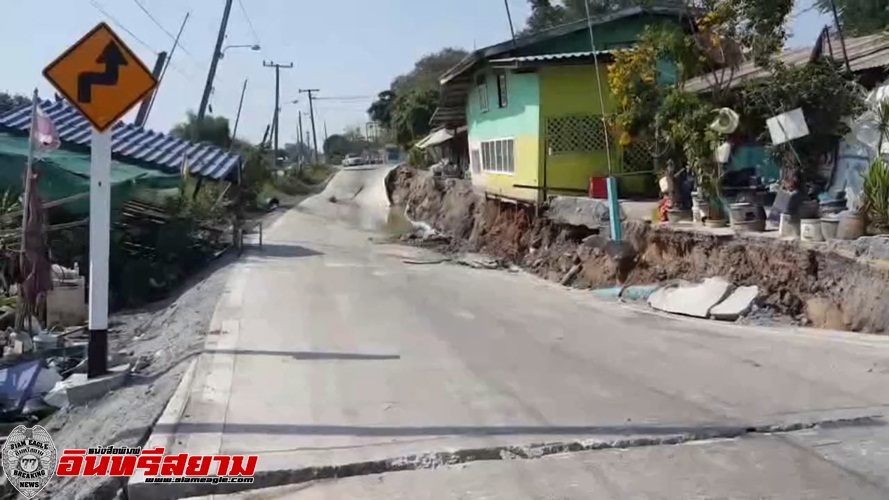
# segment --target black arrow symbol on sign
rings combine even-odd
[[[85,72],[78,75],[78,101],[81,103],[90,103],[92,99],[92,86],[97,85],[111,86],[117,84],[119,77],[119,67],[128,65],[127,60],[115,42],[111,40],[105,48],[102,53],[97,59],[96,63],[105,64],[105,71],[101,73],[93,72]]]

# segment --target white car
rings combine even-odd
[[[347,155],[344,159],[342,163],[343,166],[346,167],[361,165],[365,163],[361,157],[351,155]]]

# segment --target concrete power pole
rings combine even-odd
[[[303,135],[303,129],[302,112],[301,109],[298,113],[298,126],[297,133],[298,145],[302,145]],[[298,148],[301,158],[303,155],[303,147]],[[305,146],[308,146],[307,142]]]
[[[148,95],[143,101],[139,108],[135,122],[136,125],[141,127],[145,124],[153,97],[156,90]],[[163,71],[167,57],[167,52],[160,52],[158,55],[155,66],[152,73],[155,78],[159,80]]]
[[[263,61],[263,67],[270,67],[275,69],[275,111],[273,120],[274,126],[274,162],[275,166],[278,166],[279,133],[280,95],[280,68],[288,69],[293,68],[293,62],[286,65],[282,64],[278,64],[270,61],[269,62]]]
[[[319,92],[319,89],[300,89],[299,92],[308,94],[310,111],[310,118],[312,129],[312,135],[314,152],[313,153],[315,163],[319,162],[318,161],[318,151],[316,130],[313,106],[313,93]]]
[[[239,122],[241,115],[243,103],[248,82],[248,79],[245,78],[242,88],[240,99],[233,130],[232,131],[232,143],[236,139],[236,135],[238,128]]]
[[[232,6],[233,0],[226,0],[225,6],[211,63],[200,106],[198,113],[198,121],[202,120],[205,116],[218,64],[222,51],[222,47]]]

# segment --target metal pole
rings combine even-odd
[[[619,197],[616,180],[613,176],[613,166],[608,129],[608,125],[606,117],[606,108],[603,93],[599,66],[595,43],[593,26],[588,2],[584,1],[591,47],[594,63],[598,95],[600,104],[600,108],[602,115],[602,121],[608,171],[608,178],[607,182],[608,192],[609,214],[611,230],[611,236],[613,240],[618,241],[622,240],[622,229],[619,214],[620,214]]]
[[[39,102],[39,96],[36,87],[32,96],[30,119],[28,156],[25,169],[22,204],[22,219],[21,238],[19,260],[19,269],[26,272],[26,260],[27,232],[29,213],[31,190],[31,179],[33,175],[33,159],[35,154],[36,146],[35,136],[37,124],[37,117]],[[16,316],[15,329],[21,331],[24,327],[24,320],[26,313],[30,315],[31,311],[26,311],[25,303],[21,298],[23,293],[19,289],[19,295],[18,312]]]
[[[234,142],[236,135],[238,129],[239,121],[241,115],[243,103],[248,82],[248,78],[245,78],[242,88],[237,114],[232,133],[232,142]]]
[[[190,13],[186,13],[186,14],[178,33],[160,76],[158,79],[158,84],[151,96],[151,100],[145,118],[146,122],[156,100],[157,94],[164,77],[171,63],[174,54],[179,44],[179,40],[186,24],[187,20],[189,19]]]
[[[220,27],[209,70],[207,79],[198,113],[198,120],[201,121],[205,117],[206,109],[209,103],[209,99],[219,60],[230,14],[232,6],[232,0],[226,0],[226,2]]]
[[[107,373],[108,330],[108,291],[110,240],[110,196],[111,144],[112,134],[110,130],[104,133],[93,130],[91,149],[89,238],[89,313],[88,322],[89,334],[87,378],[99,377]]]

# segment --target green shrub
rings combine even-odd
[[[889,232],[889,164],[882,158],[877,158],[871,165],[865,177],[862,192],[862,211],[866,216],[872,226],[881,233]]]

